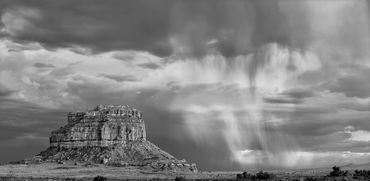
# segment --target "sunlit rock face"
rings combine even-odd
[[[141,142],[146,140],[145,124],[142,118],[142,113],[134,108],[127,106],[122,106],[112,105],[106,106],[100,105],[93,109],[83,112],[70,112],[68,115],[68,124],[53,132],[50,138],[50,147],[59,147],[70,148],[88,146],[110,146],[116,144],[125,144],[128,142],[134,141]]]
[[[29,159],[23,160],[27,163],[60,162],[68,161],[79,162],[90,162],[114,166],[138,166],[147,169],[153,169],[158,171],[169,170],[174,171],[197,172],[197,168],[195,164],[190,164],[183,160],[179,160],[147,140],[144,122],[142,118],[142,113],[134,108],[128,106],[114,105],[100,105],[85,112],[70,112],[68,115],[68,124],[51,133],[49,148],[38,155]]]

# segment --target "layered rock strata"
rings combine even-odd
[[[68,124],[55,131],[52,131],[50,139],[50,145],[48,149],[42,152],[37,156],[27,160],[29,162],[62,162],[67,161],[99,163],[114,166],[138,166],[160,170],[187,171],[197,172],[196,164],[188,164],[185,160],[178,160],[169,154],[147,140],[145,126],[141,112],[129,106],[113,105],[100,105],[85,112],[72,112],[68,113]]]
[[[134,141],[141,142],[146,141],[146,135],[144,122],[142,119],[142,113],[134,108],[127,106],[112,106],[114,105],[106,106],[100,105],[85,112],[72,112],[68,113],[68,124],[55,131],[52,132],[50,139],[50,146],[55,147],[70,148],[92,146],[110,146],[116,144],[125,144],[128,142]]]

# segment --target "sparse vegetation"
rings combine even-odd
[[[237,174],[236,177],[237,180],[242,180],[243,179],[243,175],[241,174]]]
[[[69,181],[77,181],[77,179],[75,178],[67,178],[64,180]]]
[[[365,180],[369,180],[370,178],[370,170],[355,170],[353,176],[354,179]]]
[[[308,177],[303,180],[305,181],[321,181],[319,180],[321,179],[312,177]]]
[[[175,179],[175,181],[185,181],[186,180],[184,176],[177,176]]]
[[[259,180],[265,180],[272,179],[276,176],[274,174],[266,172],[261,171],[256,174],[256,178]]]
[[[348,171],[341,171],[340,167],[335,166],[331,168],[334,170],[331,172],[330,172],[329,176],[334,177],[344,177],[348,176]]]
[[[102,176],[98,176],[94,177],[93,181],[107,181],[107,178]]]
[[[259,172],[255,174],[251,174],[247,172],[243,172],[242,174],[237,174],[237,180],[270,180],[275,178],[276,176],[274,174],[262,171],[259,171]]]
[[[73,162],[66,162],[63,166],[54,162],[52,163],[28,165],[23,164],[11,165],[4,165],[0,166],[0,180],[23,180],[19,178],[34,178],[31,180],[60,180],[56,178],[66,178],[63,180],[97,181],[104,180],[130,180],[134,179],[153,180],[200,180],[222,180],[253,181],[370,181],[370,171],[369,167],[355,167],[359,170],[353,170],[356,168],[344,167],[339,168],[339,167],[310,170],[297,170],[282,172],[276,171],[272,172],[268,171],[250,172],[241,172],[237,173],[233,172],[204,172],[192,173],[165,171],[152,171],[151,169],[143,170],[139,167],[132,166],[119,168],[96,164],[94,167],[86,167],[81,163],[76,166]],[[8,176],[13,173],[13,176]]]

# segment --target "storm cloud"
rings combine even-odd
[[[95,52],[102,52],[112,50],[144,50],[160,56],[167,56],[173,54],[181,54],[197,56],[205,54],[215,49],[227,57],[250,53],[265,44],[271,42],[298,47],[307,47],[315,39],[310,36],[312,28],[309,24],[310,12],[303,11],[310,3],[305,1],[293,2],[264,0],[260,1],[241,1],[237,0],[227,1],[218,0],[210,2],[209,0],[192,1],[174,0],[176,1],[164,0],[156,2],[150,2],[139,0],[120,1],[112,0],[108,2],[92,1],[76,1],[52,2],[44,0],[34,1],[27,1],[17,0],[15,1],[4,1],[1,5],[2,16],[1,20],[3,28],[2,36],[10,38],[16,41],[39,42],[46,48],[73,47],[71,48],[86,47]],[[346,35],[347,31],[343,30],[338,36]],[[352,33],[355,39],[361,40],[361,38]],[[357,26],[351,26],[358,28],[356,23],[349,22]],[[363,47],[359,44],[352,46]],[[358,42],[350,39],[352,43]],[[346,27],[346,23],[340,26]]]
[[[197,163],[201,170],[232,170],[246,168],[309,167],[316,161],[317,166],[331,166],[330,159],[337,164],[346,164],[350,161],[360,163],[368,159],[370,135],[370,89],[369,85],[370,75],[369,2],[362,0],[357,1],[307,0],[296,1],[286,0],[252,0],[248,1],[236,0],[161,0],[157,1],[131,0],[124,1],[116,0],[100,1],[96,0],[62,1],[34,0],[5,0],[0,2],[0,134],[0,161],[18,160],[33,155],[47,147],[49,132],[65,124],[65,115],[68,111],[83,110],[98,104],[129,104],[143,112],[148,134],[148,139],[178,158]]]

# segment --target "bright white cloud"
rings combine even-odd
[[[155,85],[147,82],[117,82],[102,75],[131,76],[138,80],[149,75],[147,70],[131,62],[126,62],[116,59],[111,52],[94,55],[85,55],[77,53],[69,49],[46,50],[39,45],[33,44],[28,44],[22,45],[3,38],[0,42],[1,51],[0,54],[0,82],[7,88],[17,92],[12,97],[30,102],[43,106],[56,108],[68,104],[72,104],[80,99],[75,96],[67,92],[69,84],[87,81],[97,85],[104,85],[111,91],[140,89],[150,87]],[[41,69],[33,65],[41,62],[53,66],[47,69]],[[141,53],[146,57],[154,62],[158,62],[158,58],[145,52]],[[142,57],[140,52],[131,52],[134,58]],[[13,51],[15,47],[19,51]]]
[[[369,142],[370,140],[370,132],[368,131],[359,130],[351,132],[351,136],[350,140],[357,141],[362,141]]]
[[[370,140],[370,131],[361,130],[357,130],[352,126],[349,126],[345,127],[345,128],[343,132],[348,134],[350,135],[349,140],[352,141],[356,141],[369,142]]]

